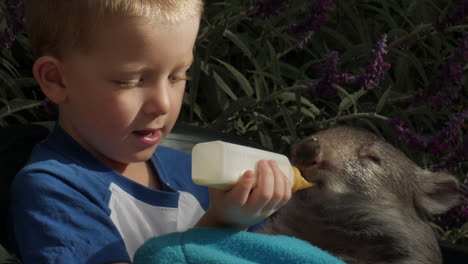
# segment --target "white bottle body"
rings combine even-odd
[[[256,172],[258,160],[275,160],[278,166],[289,179],[292,184],[294,181],[294,175],[292,167],[289,160],[285,155],[244,146],[221,141],[213,141],[196,144],[192,150],[192,179],[197,184],[222,189],[228,189],[234,185],[244,173],[245,171],[250,170]]]

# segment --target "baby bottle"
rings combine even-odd
[[[294,192],[298,190],[310,187],[314,185],[314,183],[307,182],[301,175],[298,169],[291,165],[290,161],[285,155],[221,141],[218,140],[196,144],[192,150],[192,179],[197,184],[222,189],[230,189],[239,179],[245,171],[249,170],[256,171],[257,162],[260,160],[272,160],[276,161],[277,165],[293,184],[292,191]]]

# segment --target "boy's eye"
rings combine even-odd
[[[129,88],[134,87],[141,83],[142,81],[143,80],[139,80],[125,81],[117,80],[113,82],[118,85],[120,87],[125,88]]]
[[[172,75],[168,77],[168,78],[171,83],[175,83],[179,81],[187,80],[191,80],[191,77],[186,74],[181,74],[183,75]]]
[[[114,80],[113,82],[119,86],[119,87],[126,88],[130,88],[135,87],[142,84],[145,81],[142,79],[138,79],[140,80]],[[170,75],[168,78],[170,83],[176,83],[180,81],[187,80],[191,80],[191,76],[190,78],[187,74],[181,74],[179,75]]]

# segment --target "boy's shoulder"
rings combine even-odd
[[[66,175],[70,177],[78,172],[81,173],[98,169],[99,163],[83,148],[59,127],[57,125],[48,136],[41,142],[34,146],[27,162],[15,177],[15,180],[22,175],[37,173],[54,175],[55,176]]]
[[[88,194],[108,196],[103,192],[110,183],[105,177],[96,177],[98,173],[105,173],[101,165],[82,149],[81,150],[77,142],[70,140],[64,140],[63,136],[54,129],[48,137],[34,147],[27,162],[18,172],[13,179],[11,187],[11,193],[22,194],[29,193],[37,197],[42,196],[39,192],[46,193],[49,195],[63,192]]]

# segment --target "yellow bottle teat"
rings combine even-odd
[[[292,166],[293,170],[294,177],[294,181],[292,189],[292,192],[296,192],[296,191],[314,186],[316,183],[306,181],[302,176],[300,172],[296,167]]]

